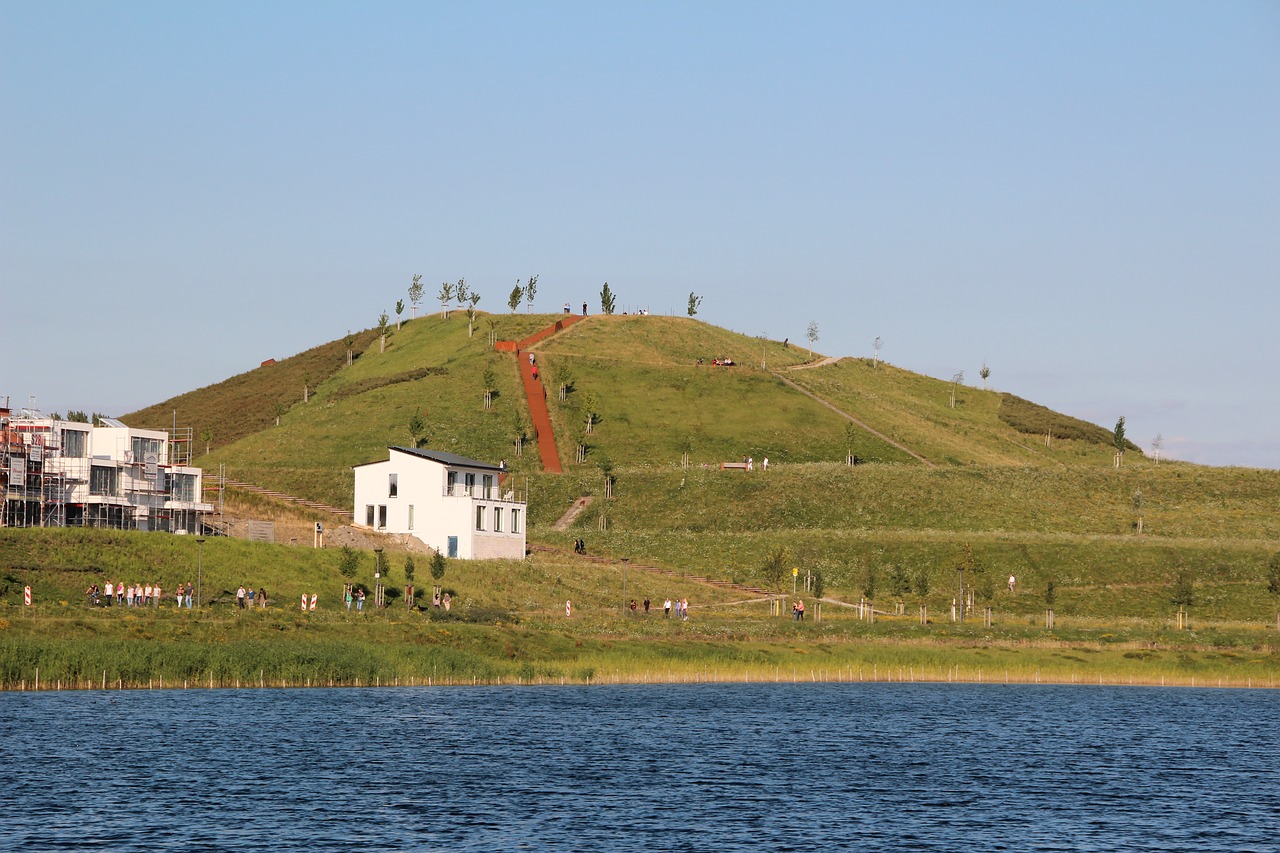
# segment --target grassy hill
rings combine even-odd
[[[130,424],[191,410],[236,423],[224,432],[238,437],[196,460],[206,466],[224,463],[231,477],[344,507],[350,503],[352,465],[383,457],[387,444],[410,443],[409,419],[418,412],[428,425],[427,445],[483,459],[507,459],[514,474],[531,478],[530,539],[559,546],[586,537],[593,551],[758,583],[765,554],[781,546],[790,562],[823,573],[834,595],[854,600],[867,592],[917,597],[918,576],[925,575],[936,606],[945,605],[958,582],[956,566],[967,560],[989,586],[1011,573],[1025,579],[1020,607],[1035,609],[1052,580],[1067,609],[1120,615],[1135,599],[1117,589],[1140,589],[1143,601],[1164,596],[1180,574],[1193,578],[1216,613],[1261,615],[1270,605],[1261,590],[1270,555],[1280,550],[1280,472],[1153,462],[1134,452],[1115,470],[1109,432],[1010,395],[951,383],[855,358],[815,367],[806,349],[736,334],[686,317],[594,316],[536,344],[565,475],[544,475],[531,444],[516,458],[512,442],[530,423],[513,354],[494,352],[492,339],[522,339],[554,322],[558,315],[480,315],[470,335],[465,315],[421,317],[389,335],[385,352],[366,331],[361,356],[348,366],[339,341],[124,418]],[[309,371],[316,385],[308,403],[295,402],[279,420],[260,411],[280,395],[283,375],[301,396],[300,374]],[[567,507],[584,494],[598,500],[567,532],[550,529]],[[749,456],[772,460],[767,472],[718,471],[718,462]],[[614,498],[603,501],[604,466],[618,479]],[[493,379],[494,408],[482,407],[486,372]],[[577,442],[587,445],[586,463],[574,462]],[[588,410],[596,413],[592,434],[582,434]],[[841,465],[850,451],[867,464]],[[555,393],[561,382],[570,390],[562,403]],[[735,367],[712,366],[727,356]]]

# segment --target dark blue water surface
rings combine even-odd
[[[0,845],[10,849],[354,850],[655,849],[1172,850],[1280,850],[1280,693],[1263,691],[922,684],[717,685],[0,693]]]

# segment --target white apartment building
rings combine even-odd
[[[7,409],[0,409],[0,478],[5,500],[0,526],[80,526],[199,533],[202,517],[215,509],[202,501],[202,469],[180,463],[167,431],[131,428],[114,419],[102,419],[99,426],[47,417],[24,416],[10,417]]]

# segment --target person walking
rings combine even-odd
[[[237,606],[243,610],[245,607],[246,590],[242,583],[236,593]]]
[[[664,618],[669,618],[672,606],[672,601],[669,596],[665,599],[663,608],[664,612]]]

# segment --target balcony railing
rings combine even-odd
[[[451,486],[446,486],[443,493],[443,497],[465,498],[498,502],[515,503],[523,504],[527,503],[527,495],[526,488],[518,488],[509,484],[500,486],[495,485],[487,487],[479,484],[468,486],[462,483],[456,483]]]

